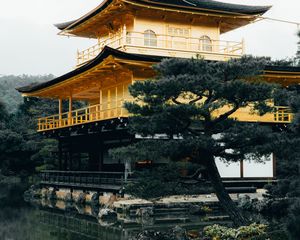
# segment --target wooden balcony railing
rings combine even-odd
[[[291,109],[287,107],[281,106],[275,106],[276,110],[274,114],[274,122],[283,123],[291,123],[293,120],[293,115]]]
[[[82,124],[115,118],[122,117],[128,117],[128,112],[123,108],[123,104],[125,100],[120,100],[117,102],[110,102],[103,104],[98,104],[75,110],[71,112],[67,112],[60,114],[53,115],[48,117],[38,118],[38,131],[43,131],[50,130],[67,127]]]
[[[91,60],[97,56],[105,46],[108,46],[117,49],[121,49],[127,52],[172,57],[178,56],[179,57],[185,57],[189,58],[198,54],[203,57],[210,60],[225,60],[229,58],[234,58],[239,57],[244,54],[244,42],[223,41],[210,39],[211,40],[201,40],[201,38],[184,37],[158,34],[155,37],[145,38],[144,33],[140,32],[121,32],[108,38],[101,40],[95,45],[83,51],[77,52],[77,67]]]
[[[85,108],[75,110],[71,112],[67,112],[60,115],[59,114],[41,118],[38,119],[38,131],[45,131],[50,130],[83,124],[93,122],[110,119],[121,117],[128,117],[129,115],[127,111],[123,106],[124,100],[120,100],[117,105],[114,102],[89,106]],[[250,113],[246,113],[240,112],[240,114],[244,114],[242,118],[239,119],[239,111],[237,114],[236,118],[243,121],[249,121],[251,122],[256,121],[274,123],[290,123],[293,119],[293,115],[291,111],[288,107],[277,106],[274,113],[268,113],[262,116],[253,117]]]
[[[99,172],[77,171],[42,171],[40,174],[41,184],[52,185],[50,184],[64,185],[91,186],[109,185],[116,186],[120,186],[124,184],[124,172]]]

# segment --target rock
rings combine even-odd
[[[47,193],[47,199],[52,200],[53,200],[57,199],[56,194],[56,190],[53,188],[49,188],[48,192]]]
[[[173,234],[176,240],[182,240],[187,239],[187,237],[186,230],[182,228],[179,226],[175,226],[171,231]]]
[[[239,195],[238,202],[238,206],[244,210],[250,210],[252,209],[252,205],[250,197],[247,195],[241,195],[240,197]]]
[[[42,190],[39,186],[35,185],[33,185],[26,191],[25,191],[23,196],[25,201],[30,201],[36,199],[42,198]]]
[[[98,218],[102,220],[111,219],[116,219],[117,217],[117,213],[113,210],[108,208],[104,208],[100,210],[98,216]]]
[[[152,207],[141,207],[143,208],[138,208],[136,211],[136,216],[143,217],[149,217],[154,215],[154,208]]]
[[[93,202],[97,202],[99,205],[99,193],[93,193],[91,197],[91,201]]]
[[[189,213],[193,215],[196,215],[202,212],[201,210],[202,210],[200,205],[193,204],[189,204],[188,209]]]
[[[178,226],[177,226],[172,229],[166,232],[163,232],[151,230],[147,230],[140,233],[134,238],[132,239],[137,240],[188,240],[188,238],[185,230],[182,228]]]
[[[44,188],[41,190],[42,198],[45,198],[46,199],[48,195],[48,191],[50,191],[46,188]]]
[[[72,194],[73,193],[69,192],[67,194],[66,192],[65,199],[63,199],[67,202],[72,202],[73,201]]]
[[[84,191],[74,190],[72,193],[72,199],[73,199],[75,203],[80,204],[84,204],[86,199],[86,193],[82,192]]]

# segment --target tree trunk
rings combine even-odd
[[[224,186],[222,181],[213,156],[206,162],[205,166],[206,164],[207,173],[211,181],[211,183],[213,187],[214,188],[220,204],[227,213],[233,222],[235,226],[240,226],[247,225],[249,224],[249,220],[243,216],[241,211],[240,210],[232,200],[229,195]]]

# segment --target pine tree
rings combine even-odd
[[[296,63],[299,67],[300,63],[300,40],[298,43],[298,47],[296,55]],[[300,30],[298,33],[298,37],[300,38]]]
[[[286,227],[286,229],[289,234],[290,239],[295,240],[299,239],[300,229],[299,230],[300,218],[300,97],[299,93],[300,93],[298,86],[289,87],[290,90],[288,94],[289,105],[294,115],[294,122],[288,126],[284,134],[281,135],[280,141],[277,141],[277,145],[275,153],[278,159],[278,183],[271,188],[269,192],[275,198],[285,198],[290,199],[290,205],[287,210],[287,215],[280,220]]]
[[[220,203],[227,212],[236,225],[243,225],[248,223],[247,219],[242,215],[233,202],[225,189],[215,162],[216,156],[227,162],[238,161],[245,158],[245,154],[258,160],[262,155],[271,153],[270,140],[273,134],[271,129],[256,123],[243,123],[229,117],[241,108],[248,107],[255,114],[263,114],[271,110],[268,103],[273,96],[275,85],[264,83],[258,78],[267,61],[265,58],[244,57],[243,58],[224,62],[211,62],[200,59],[166,59],[154,67],[157,73],[157,78],[148,80],[135,82],[130,88],[130,92],[135,101],[124,105],[132,115],[129,125],[133,133],[146,137],[145,139],[127,147],[116,149],[110,153],[114,156],[121,156],[127,160],[167,158],[173,160],[187,159],[191,162],[199,164],[205,167]],[[156,136],[163,136],[163,139],[158,140]]]

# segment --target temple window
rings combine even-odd
[[[211,52],[212,50],[212,40],[207,36],[205,35],[201,37],[199,41],[199,49],[203,51],[206,51]]]
[[[190,33],[189,29],[188,28],[184,28],[172,27],[168,26],[168,35],[172,36],[185,37],[189,37]]]
[[[144,33],[144,44],[145,46],[149,46],[156,47],[157,45],[157,37],[154,31],[150,30],[146,30]]]

